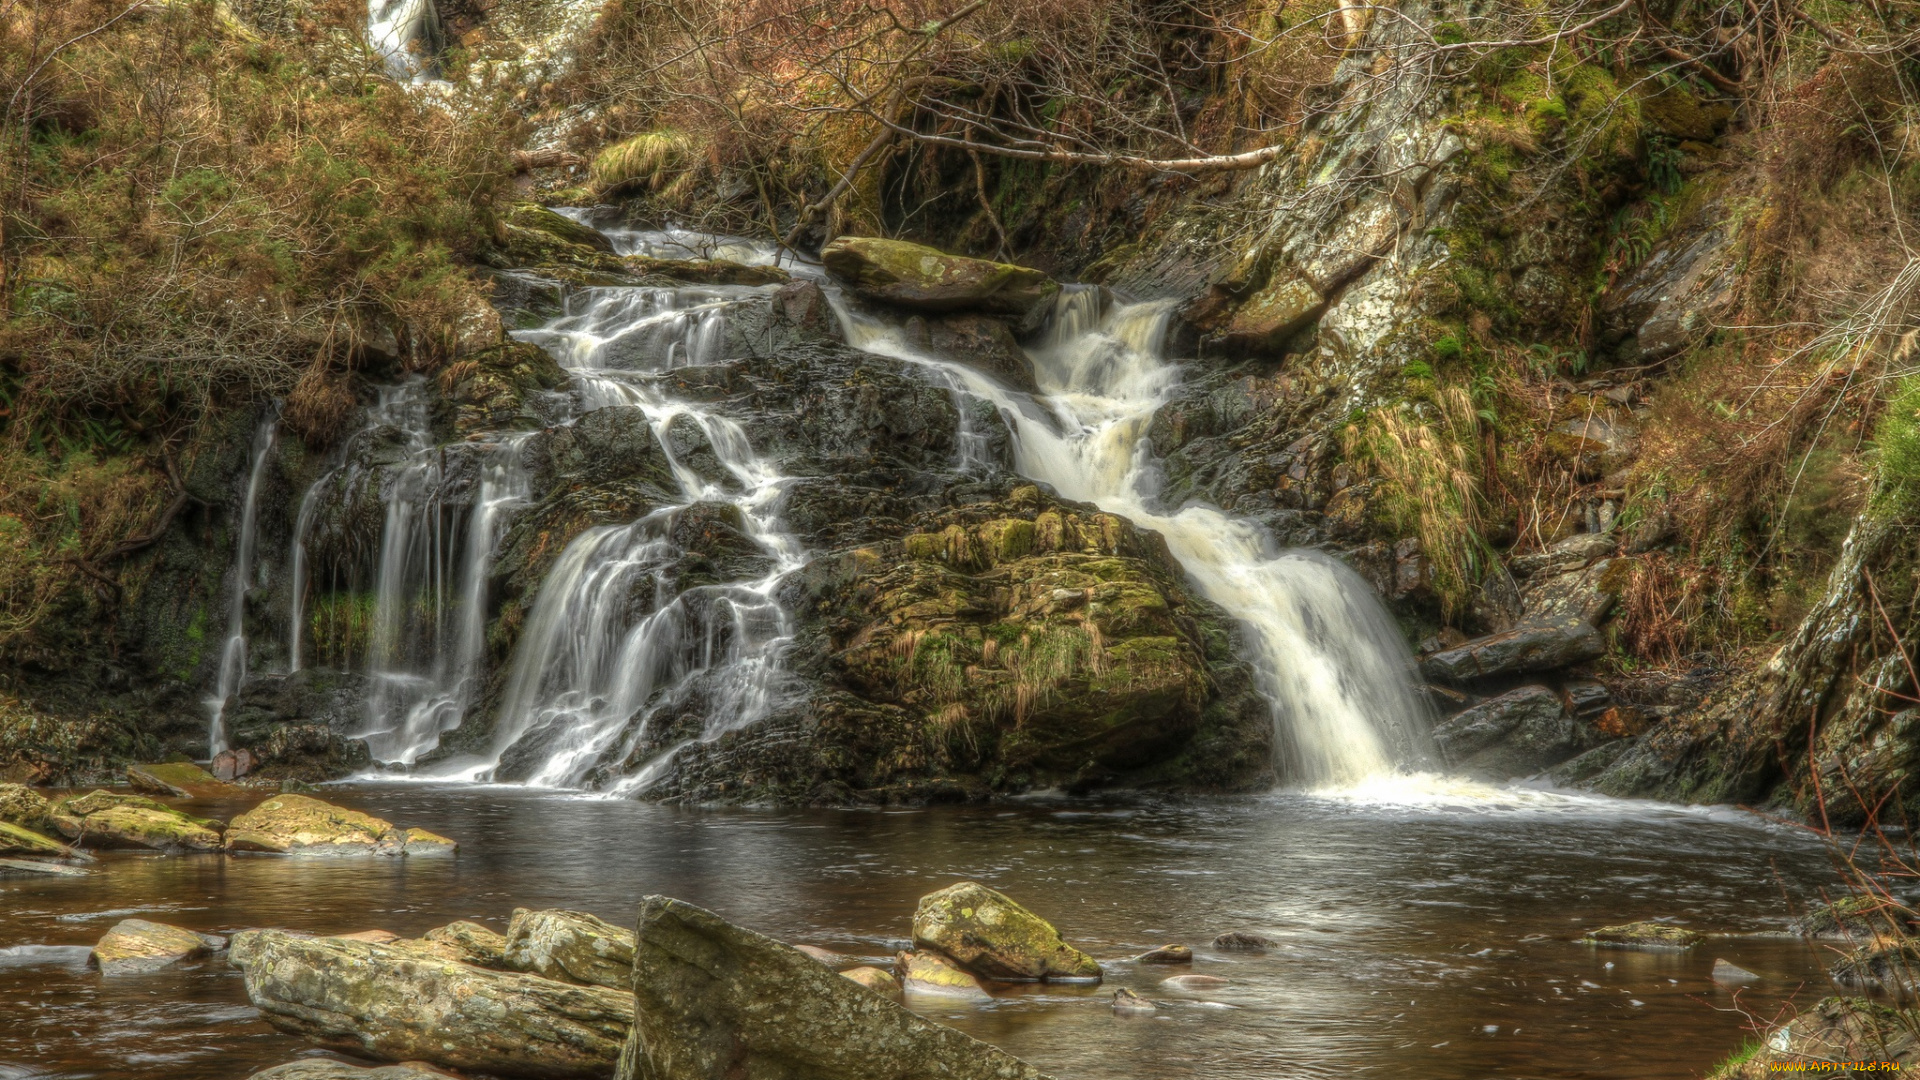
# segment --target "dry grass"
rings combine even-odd
[[[1432,572],[1432,584],[1447,618],[1464,609],[1491,556],[1483,536],[1479,418],[1467,392],[1456,387],[1438,390],[1426,417],[1394,408],[1379,409],[1345,432],[1346,455],[1379,479],[1372,506],[1386,527],[1400,535],[1417,535]]]

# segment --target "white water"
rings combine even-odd
[[[1159,505],[1156,467],[1145,433],[1152,417],[1178,383],[1178,369],[1159,355],[1171,305],[1107,303],[1097,288],[1071,288],[1062,293],[1043,342],[1031,350],[1040,398],[1012,391],[976,371],[926,355],[908,345],[895,325],[839,305],[848,340],[859,348],[932,366],[998,407],[1012,434],[1017,472],[1049,484],[1067,498],[1090,502],[1160,533],[1201,592],[1252,630],[1257,674],[1275,715],[1276,764],[1287,781],[1307,787],[1344,787],[1424,763],[1429,710],[1415,694],[1413,660],[1398,632],[1364,581],[1343,565],[1319,552],[1280,549],[1260,525],[1199,504],[1168,511]]]
[[[277,432],[276,412],[264,419],[255,434],[243,502],[240,530],[236,541],[234,565],[230,574],[231,587],[228,632],[224,640],[214,692],[205,702],[210,712],[209,737],[209,759],[228,750],[224,718],[225,708],[244,683],[247,672],[247,642],[245,634],[245,607],[247,594],[254,585],[253,575],[257,533],[257,505],[267,460]]]
[[[432,16],[432,0],[368,0],[367,39],[369,45],[382,57],[390,76],[405,81],[421,74],[425,67],[424,59],[411,46],[428,35],[428,21]]]

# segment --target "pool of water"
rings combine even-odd
[[[1470,1080],[1493,1078],[1694,1078],[1741,1044],[1754,1021],[1826,995],[1828,949],[1779,934],[1792,916],[1838,884],[1828,853],[1806,833],[1741,813],[1397,782],[1384,792],[1187,803],[1095,803],[1043,798],[982,808],[817,811],[693,810],[500,787],[343,785],[322,797],[459,839],[457,858],[397,860],[106,854],[88,879],[0,879],[0,1080],[32,1077],[227,1080],[308,1051],[302,1041],[275,1033],[248,1005],[240,975],[218,962],[111,980],[85,968],[86,948],[119,919],[135,915],[212,932],[273,925],[330,934],[377,928],[409,935],[461,918],[503,929],[513,907],[579,908],[625,925],[643,894],[670,894],[787,941],[879,956],[904,945],[917,897],[967,877],[998,887],[1055,922],[1069,940],[1108,964],[1104,988],[1027,988],[979,1005],[913,1003],[923,1013],[1025,1057],[1065,1080],[1154,1080],[1382,1076]],[[1572,940],[1589,927],[1656,916],[1719,935],[1689,955],[1595,950]],[[1193,995],[1159,985],[1172,972],[1123,959],[1168,942],[1194,946],[1194,972],[1229,978],[1219,990]],[[1267,955],[1213,952],[1207,943],[1226,930],[1255,931],[1279,942]],[[1123,985],[1163,1005],[1151,1018],[1114,1016],[1109,997]],[[1720,957],[1763,976],[1736,997],[1708,977]]]

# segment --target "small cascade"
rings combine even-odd
[[[389,74],[395,79],[408,80],[421,75],[426,67],[425,58],[413,49],[416,42],[432,42],[435,15],[431,0],[368,0],[367,44],[382,57]]]
[[[667,709],[690,708],[702,718],[697,738],[709,739],[763,719],[779,700],[781,658],[794,633],[792,619],[773,596],[781,576],[803,564],[805,554],[777,517],[785,476],[754,451],[740,425],[721,415],[663,396],[651,374],[719,359],[729,307],[755,295],[744,289],[604,288],[579,296],[577,308],[546,327],[516,335],[547,348],[569,371],[581,410],[628,405],[639,409],[671,466],[682,500],[625,525],[591,528],[572,540],[543,581],[513,661],[490,760],[468,766],[463,775],[491,779],[510,757],[515,771],[535,786],[600,786],[641,747],[652,717]],[[674,536],[684,519],[718,505],[737,512],[738,525],[764,554],[743,560],[745,577],[681,588],[677,568],[688,552]],[[703,478],[676,457],[666,430],[678,421],[692,422],[727,475]],[[615,783],[624,794],[644,789],[672,757],[671,749],[648,768]]]
[[[1031,350],[1040,398],[1009,390],[976,371],[922,354],[907,344],[898,326],[838,306],[848,340],[859,348],[932,366],[998,406],[1012,434],[1017,471],[1050,484],[1069,499],[1087,501],[1160,532],[1199,590],[1253,630],[1256,672],[1274,711],[1277,762],[1284,776],[1306,786],[1346,786],[1424,761],[1428,711],[1413,691],[1413,659],[1367,584],[1342,564],[1317,552],[1280,549],[1260,525],[1193,504],[1168,513],[1158,502],[1156,470],[1145,429],[1178,382],[1178,369],[1160,356],[1171,307],[1168,303],[1113,303],[1097,288],[1064,289],[1043,340]]]
[[[247,593],[257,584],[253,580],[257,530],[257,507],[266,465],[277,434],[277,410],[262,421],[255,434],[243,502],[240,530],[235,545],[235,560],[229,578],[231,585],[228,632],[223,644],[215,689],[206,702],[210,712],[209,737],[209,758],[228,750],[224,716],[227,706],[244,683],[247,672],[247,640],[245,634],[245,610]]]

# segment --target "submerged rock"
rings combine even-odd
[[[906,993],[979,1000],[987,1000],[990,996],[977,978],[946,957],[930,950],[899,953],[894,962],[903,988]]]
[[[651,895],[642,902],[636,932],[634,1029],[621,1060],[618,1080],[713,1080],[719,1076],[774,1080],[1042,1080],[1045,1074],[1005,1052],[911,1013],[887,997],[855,984],[784,944],[733,925],[698,907]]]
[[[901,994],[902,985],[895,975],[877,967],[863,965],[840,972],[841,976],[873,991],[886,994]]]
[[[1229,985],[1231,980],[1222,977],[1203,975],[1181,975],[1162,980],[1161,985],[1185,991],[1201,991]]]
[[[219,851],[224,841],[214,822],[196,818],[144,797],[96,791],[83,796],[63,801],[54,808],[53,823],[60,833],[84,847],[145,848],[162,851]]]
[[[1690,950],[1704,940],[1704,935],[1680,927],[1649,921],[1643,921],[1592,930],[1580,939],[1582,943],[1605,947],[1655,951]]]
[[[244,973],[248,997],[273,1027],[326,1046],[351,1050],[384,1061],[421,1061],[452,1068],[530,1078],[603,1078],[611,1072],[633,1021],[633,996],[621,991],[562,983],[530,975],[481,969],[424,950],[267,930],[234,935],[230,957]]]
[[[560,981],[622,989],[630,987],[633,978],[633,937],[629,932],[587,913],[564,910],[542,910],[516,909],[511,916],[502,962],[507,969],[527,972]]]
[[[962,882],[921,898],[914,917],[913,932],[915,944],[941,952],[976,976],[1005,981],[1100,981],[1103,973],[1094,958],[1065,943],[1057,929],[1003,894],[974,882]]]
[[[228,850],[304,855],[370,854],[388,856],[449,852],[458,846],[453,841],[419,829],[400,829],[382,819],[299,794],[283,794],[268,800],[232,821],[226,839]]]
[[[446,926],[433,929],[423,935],[423,940],[448,946],[479,966],[498,969],[506,969],[507,937],[479,924],[467,921],[457,921]]]
[[[1147,964],[1174,965],[1189,964],[1193,963],[1193,954],[1189,947],[1181,945],[1166,945],[1143,954],[1136,958],[1138,963]]]
[[[199,766],[189,762],[168,762],[170,763],[128,765],[125,770],[126,780],[135,790],[158,796],[185,799],[222,797],[237,794],[240,790],[223,782]]]
[[[1120,1015],[1141,1015],[1154,1013],[1158,1011],[1155,1004],[1126,988],[1121,988],[1115,991],[1112,1004],[1113,1011]]]
[[[38,859],[0,857],[0,877],[39,876],[59,876],[72,877],[85,876],[92,872],[86,868],[65,863]]]
[[[1215,949],[1226,951],[1264,952],[1277,944],[1270,939],[1258,934],[1242,931],[1230,931],[1217,936],[1212,944]]]
[[[842,236],[821,250],[821,261],[829,273],[867,299],[925,312],[972,310],[1037,321],[1061,287],[1043,272],[1025,267],[951,255],[920,245],[876,238]]]
[[[140,974],[159,970],[183,961],[202,957],[227,948],[227,939],[216,935],[204,934],[178,927],[139,919],[126,919],[115,925],[97,944],[88,959],[88,963],[106,975]]]
[[[1760,981],[1760,977],[1755,973],[1739,967],[1724,959],[1716,958],[1710,976],[1714,982],[1724,985],[1738,985]]]
[[[445,1080],[447,1074],[402,1064],[389,1066],[361,1067],[330,1059],[307,1059],[276,1066],[252,1074],[247,1080]]]

